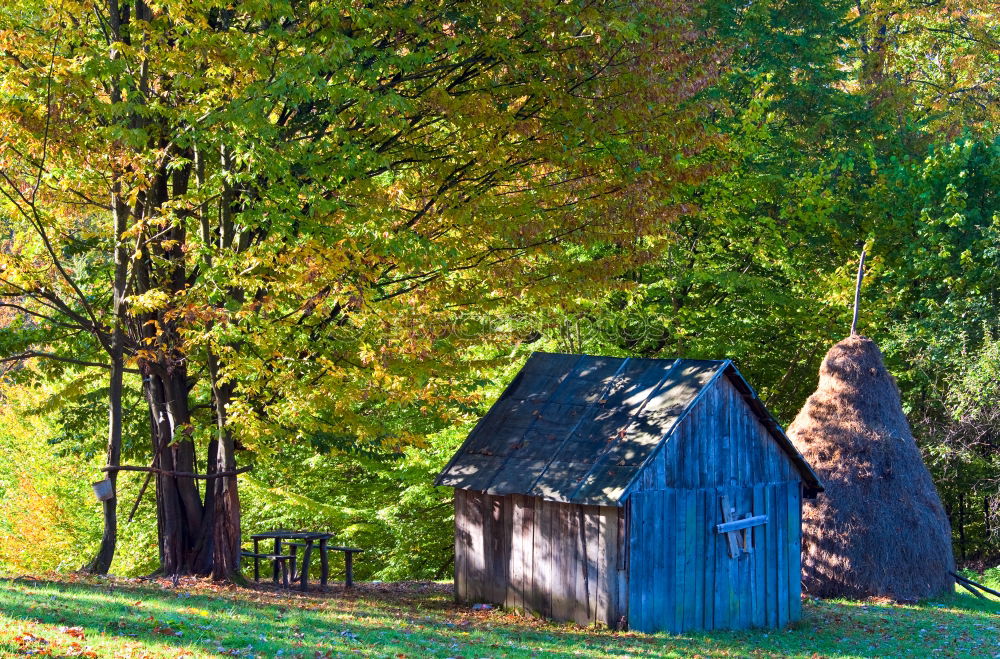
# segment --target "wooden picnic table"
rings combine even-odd
[[[329,573],[329,551],[342,551],[345,556],[345,588],[353,588],[353,555],[364,550],[358,548],[328,545],[334,534],[323,532],[276,530],[250,535],[255,547],[251,555],[254,559],[254,579],[259,582],[259,561],[263,557],[273,561],[272,575],[274,583],[279,583],[279,570],[284,574],[282,563],[290,561],[292,581],[299,580],[301,590],[306,591],[308,587],[309,566],[314,543],[318,543],[321,563],[321,586],[327,586]],[[259,550],[260,540],[274,540],[274,554],[261,554]],[[297,551],[302,547],[301,567],[296,574]],[[291,554],[283,554],[283,543],[289,546]]]

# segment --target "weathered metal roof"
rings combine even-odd
[[[713,379],[725,372],[736,378],[738,388],[781,446],[797,464],[807,485],[821,490],[818,479],[729,360],[711,360],[620,358],[565,354],[534,353],[487,414],[477,424],[435,484],[496,494],[526,494],[551,500],[600,505],[617,505],[655,448],[666,439],[678,421]]]

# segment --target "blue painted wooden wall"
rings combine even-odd
[[[702,630],[782,626],[800,617],[800,487],[798,481],[749,487],[725,487],[698,489],[672,489],[634,493],[630,499],[629,516],[628,622],[630,629],[647,632],[666,631],[673,633]],[[768,515],[767,523],[747,529],[747,553],[730,556],[727,539],[714,528],[723,521],[720,502],[724,494],[737,514]]]
[[[709,387],[646,466],[628,501],[627,516],[629,533],[627,618],[630,629],[647,632],[728,629],[782,626],[800,617],[801,483],[796,469],[728,379],[722,378]],[[715,530],[723,521],[721,501],[726,496],[737,517],[767,515],[768,521],[747,531],[749,552],[731,558],[726,537]]]

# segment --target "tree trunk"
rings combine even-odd
[[[117,472],[113,470],[106,474],[112,485],[112,497],[103,502],[103,531],[100,546],[95,557],[87,567],[87,571],[96,574],[107,574],[110,569],[116,549],[117,537],[117,490],[116,486]],[[116,359],[112,358],[111,378],[109,394],[109,435],[107,455],[107,466],[116,467],[120,465],[122,420],[122,362],[120,348]]]
[[[158,473],[156,477],[156,493],[158,520],[158,539],[162,572],[169,575],[182,574],[207,575],[211,570],[211,540],[204,535],[211,530],[205,523],[205,510],[195,479]],[[152,420],[153,452],[158,455],[158,467],[167,472],[195,472],[194,447],[190,437],[190,421],[187,392],[186,371],[181,364],[174,364],[172,369],[156,368],[162,372],[149,375],[143,382]]]
[[[129,255],[123,237],[126,230],[129,210],[120,195],[120,183],[115,181],[112,188],[112,205],[114,216],[114,234],[116,239],[114,255],[113,308],[114,325],[111,338],[109,392],[109,423],[107,457],[107,467],[116,467],[120,465],[123,419],[122,410],[124,356],[124,317]],[[88,567],[88,571],[98,574],[108,574],[116,550],[117,534],[117,471],[111,470],[106,474],[112,485],[112,498],[103,502],[103,534],[97,554]]]
[[[214,491],[213,546],[212,577],[216,580],[230,580],[238,576],[241,556],[241,533],[240,504],[236,476],[226,476],[210,481],[207,490]],[[213,389],[217,428],[216,464],[219,471],[234,471],[236,467],[234,442],[227,425],[227,408],[233,393],[232,383],[220,382],[218,361],[211,352],[208,357]]]

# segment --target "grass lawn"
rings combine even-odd
[[[184,580],[176,589],[167,582],[115,580],[21,580],[0,580],[0,656],[95,657],[385,657],[397,659],[416,657],[784,657],[1000,657],[1000,601],[985,602],[960,593],[916,606],[810,600],[804,604],[804,619],[788,629],[675,636],[609,632],[535,620],[495,610],[480,612],[453,604],[450,583],[361,584],[348,595],[337,586],[328,593],[304,596],[265,588],[217,587],[206,581]]]

